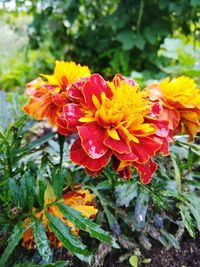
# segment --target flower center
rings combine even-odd
[[[114,83],[108,83],[108,85],[111,89],[113,93],[113,97],[110,99],[106,97],[105,93],[101,93],[101,104],[95,95],[92,96],[92,100],[96,110],[90,111],[85,112],[85,117],[80,119],[81,122],[88,122],[95,121],[104,128],[106,128],[109,136],[116,140],[120,140],[122,136],[122,138],[138,142],[137,135],[146,132],[145,136],[155,132],[155,127],[151,127],[153,125],[144,123],[144,116],[148,114],[151,106],[149,101],[143,97],[143,93],[138,90],[140,89],[136,86],[132,86],[128,83],[124,83],[124,81],[120,81],[120,85],[116,87]]]

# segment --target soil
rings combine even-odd
[[[198,235],[195,240],[186,235],[181,242],[181,249],[177,250],[173,248],[167,249],[165,248],[156,241],[152,241],[152,247],[150,251],[144,250],[141,251],[140,263],[138,267],[200,267],[200,235]],[[122,254],[127,253],[127,251],[119,252],[119,250],[112,250],[112,252],[108,254],[105,258],[103,265],[99,265],[98,267],[102,266],[105,267],[132,267],[128,261],[130,256],[128,256],[126,261],[119,263],[119,258]],[[81,266],[88,267],[96,267],[96,265],[86,265],[78,261],[77,259],[73,258],[71,267],[83,267]],[[150,263],[141,263],[145,259],[151,259]],[[63,260],[62,255],[61,258]]]
[[[196,239],[192,239],[188,237],[187,237],[182,241],[180,250],[176,250],[173,248],[168,249],[168,250],[164,248],[159,244],[154,244],[151,250],[152,251],[147,251],[143,252],[143,257],[146,258],[150,258],[151,262],[148,264],[142,264],[141,267],[200,267],[200,234]]]

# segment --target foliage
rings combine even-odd
[[[92,255],[85,245],[82,244],[81,240],[72,234],[70,228],[55,216],[48,212],[49,205],[56,205],[58,202],[58,207],[65,217],[72,221],[75,226],[87,232],[92,236],[103,242],[111,243],[116,246],[112,237],[97,225],[81,215],[79,212],[61,203],[61,195],[63,190],[63,186],[68,184],[66,180],[62,178],[63,176],[62,171],[66,175],[66,168],[60,170],[60,164],[55,165],[50,159],[50,156],[47,151],[46,154],[41,151],[45,148],[42,146],[56,134],[52,133],[47,134],[36,140],[31,141],[27,144],[24,144],[27,132],[27,118],[20,114],[18,118],[12,121],[7,121],[7,117],[2,117],[1,126],[0,138],[2,146],[0,152],[0,168],[1,194],[0,205],[2,210],[0,219],[1,223],[1,233],[5,240],[2,237],[2,247],[6,244],[7,235],[10,235],[7,246],[0,260],[0,265],[5,266],[10,255],[19,242],[24,232],[30,227],[32,227],[37,248],[44,262],[51,262],[52,258],[48,239],[47,239],[44,226],[40,220],[34,216],[36,213],[32,207],[36,207],[38,211],[44,211],[49,221],[49,226],[63,244],[74,254],[82,260],[90,262]],[[48,204],[44,203],[44,195],[50,180],[57,197],[57,202]],[[3,102],[1,108],[10,107],[9,102],[6,101],[5,94],[1,91]],[[31,223],[28,224],[24,221],[31,216],[32,218]],[[54,179],[58,179],[56,183]]]
[[[159,49],[158,54],[161,58],[162,57],[169,59],[165,63],[165,64],[160,66],[161,70],[163,71],[169,75],[175,76],[186,75],[196,79],[197,82],[200,83],[200,60],[199,62],[200,54],[200,43],[194,40],[194,42],[186,42],[185,38],[166,38],[161,46],[160,51]]]
[[[88,175],[82,167],[74,165],[69,158],[70,148],[76,136],[66,137],[56,133],[46,122],[37,123],[22,113],[22,107],[28,98],[19,94],[26,83],[37,77],[39,73],[51,73],[55,58],[71,60],[84,64],[88,64],[93,72],[100,72],[108,79],[118,72],[135,79],[143,88],[154,80],[163,78],[166,74],[173,77],[184,74],[192,78],[200,85],[200,65],[199,12],[200,2],[195,0],[187,1],[164,0],[160,1],[141,1],[100,0],[97,5],[95,1],[86,0],[68,1],[15,1],[15,8],[9,10],[9,0],[1,2],[4,7],[0,12],[1,35],[6,37],[0,40],[0,63],[2,67],[0,71],[0,88],[13,93],[0,92],[0,247],[1,253],[0,266],[29,266],[64,267],[73,264],[72,255],[76,256],[79,266],[92,266],[102,244],[106,243],[105,256],[112,249],[120,258],[133,266],[137,266],[141,263],[148,263],[150,259],[143,259],[140,255],[141,247],[150,250],[155,240],[168,248],[172,246],[179,250],[182,236],[186,231],[193,238],[200,229],[200,177],[199,173],[200,159],[199,136],[192,142],[188,142],[186,135],[176,136],[170,148],[170,156],[164,158],[160,155],[153,157],[159,168],[148,186],[141,183],[137,172],[131,167],[132,174],[130,180],[124,180],[114,172],[110,162],[96,179]],[[72,207],[65,204],[62,197],[66,187],[75,193],[75,185],[80,183],[83,189],[93,193],[98,214],[96,218],[88,218]],[[56,261],[55,252],[60,248],[52,248],[48,235],[51,230],[64,246],[63,251],[67,251],[66,261]],[[37,250],[33,252],[23,249],[21,240],[27,229],[31,229]],[[55,199],[48,204],[45,200],[45,195],[49,187]],[[69,221],[75,228],[80,230],[79,235],[75,235],[65,220]],[[48,220],[48,228],[37,214],[41,212]],[[52,207],[57,208],[57,213],[50,212]]]
[[[72,60],[89,66],[93,72],[98,72],[109,78],[120,72],[127,76],[134,77],[141,72],[145,80],[162,78],[161,69],[168,73],[192,75],[198,77],[198,63],[193,64],[198,60],[199,33],[199,1],[172,1],[163,0],[158,2],[155,0],[150,2],[142,0],[133,1],[103,0],[99,1],[98,5],[93,1],[89,0],[67,1],[53,1],[36,0],[27,5],[26,1],[15,1],[17,7],[9,12],[9,8],[1,9],[1,19],[6,28],[1,27],[6,38],[7,42],[1,43],[4,60],[0,83],[1,88],[8,90],[20,88],[39,73],[51,71],[54,59],[61,59]],[[174,51],[172,60],[169,67],[169,52],[162,52],[171,47]],[[180,34],[184,35],[184,41],[178,41]],[[9,45],[11,52],[9,56],[5,52]],[[157,53],[162,43],[160,55]],[[179,52],[175,51],[178,44]],[[12,52],[14,46],[17,52]],[[174,39],[164,39],[169,37]],[[178,58],[174,55],[178,53]],[[23,20],[23,28],[21,25]],[[16,48],[16,40],[18,45]]]
[[[172,158],[163,161],[161,157],[157,157],[159,169],[152,183],[146,186],[138,182],[138,176],[135,172],[130,182],[121,180],[108,166],[98,179],[94,179],[84,174],[83,170],[74,167],[72,174],[75,183],[82,181],[83,186],[94,192],[99,210],[97,222],[111,231],[124,252],[129,248],[135,248],[141,245],[147,249],[151,249],[151,238],[156,239],[165,246],[173,246],[179,249],[179,243],[185,226],[191,236],[195,235],[196,229],[200,228],[199,193],[200,184],[197,170],[200,158],[200,151],[197,145],[188,143],[184,137],[178,138],[171,148]],[[36,205],[39,210],[43,209],[43,202],[47,176],[51,181],[56,194],[60,198],[63,186],[54,183],[55,167],[59,168],[59,148],[57,152],[57,156],[53,164],[48,156],[48,152],[53,141],[53,134],[49,134],[31,142],[27,145],[24,144],[27,122],[27,118],[22,117],[8,123],[7,128],[1,129],[2,148],[1,153],[1,232],[5,238],[12,233],[9,239],[8,246],[3,255],[1,265],[2,267],[20,239],[23,231],[22,221],[32,212],[32,207]],[[50,226],[70,251],[74,253],[82,260],[91,260],[91,254],[77,237],[71,235],[66,225],[53,215],[48,214]],[[94,223],[83,217],[79,213],[68,206],[58,204],[60,211],[79,228],[89,232],[92,237],[109,242],[113,239]],[[51,261],[49,247],[45,240],[45,230],[38,219],[34,219],[32,222],[38,249],[43,259],[43,263]],[[13,132],[13,122],[15,126],[15,136]],[[64,184],[66,185],[69,181],[63,180]],[[50,140],[48,145],[42,145]],[[47,152],[42,156],[42,150]],[[34,194],[30,194],[30,190],[34,191]],[[171,232],[174,226],[176,231]],[[7,101],[5,106],[9,107]],[[14,160],[12,154],[16,155]],[[41,160],[41,166],[38,165]]]

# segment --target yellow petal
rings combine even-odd
[[[116,140],[120,140],[120,138],[117,131],[115,130],[117,129],[111,128],[113,129],[108,129],[108,135],[112,138]]]
[[[92,97],[92,101],[97,110],[99,109],[101,105],[97,97],[93,94]]]
[[[130,134],[129,136],[129,140],[131,140],[136,143],[139,143],[139,141],[134,135]]]
[[[89,117],[83,117],[79,119],[79,122],[91,122],[97,120],[95,118]]]

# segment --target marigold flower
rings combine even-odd
[[[169,121],[169,126],[170,130],[174,133],[179,133],[181,132],[189,134],[191,141],[199,130],[200,132],[200,125],[199,121],[200,117],[200,92],[195,83],[193,79],[185,76],[181,76],[170,80],[168,77],[159,83],[154,83],[148,86],[146,89],[149,93],[152,101],[159,101],[163,106],[160,115],[162,119]]]
[[[24,107],[24,111],[28,114],[31,115],[38,120],[45,118],[49,119],[50,124],[55,125],[56,118],[62,111],[62,107],[69,102],[68,101],[67,91],[72,83],[77,82],[79,78],[90,75],[90,71],[87,66],[82,66],[73,62],[56,61],[55,67],[53,75],[40,75],[48,81],[45,81],[40,78],[38,78],[27,84],[26,89],[26,93],[31,96],[28,102]]]
[[[66,131],[73,129],[78,132],[78,138],[71,147],[70,154],[72,161],[85,167],[88,173],[94,176],[98,175],[108,163],[112,157],[114,165],[114,169],[119,173],[128,178],[131,174],[130,170],[126,170],[132,165],[139,171],[142,183],[148,183],[156,169],[156,163],[151,161],[151,157],[160,152],[164,154],[168,153],[169,140],[167,140],[169,132],[168,129],[168,122],[159,120],[156,112],[159,112],[157,105],[151,103],[144,92],[140,91],[134,80],[129,80],[120,75],[116,75],[112,82],[106,82],[98,73],[83,79],[72,85],[69,91],[69,96],[74,103],[70,103],[65,105],[61,114],[57,118],[58,129],[62,134],[66,128]]]
[[[94,195],[88,190],[83,190],[80,185],[76,185],[73,192],[69,187],[64,189],[62,195],[63,203],[73,208],[78,211],[84,216],[88,218],[94,218],[98,211],[95,206],[94,199]],[[47,230],[47,236],[50,241],[50,245],[53,247],[62,247],[62,244],[51,230],[48,225],[48,220],[43,210],[35,214],[35,216],[41,220]],[[79,230],[68,220],[64,218],[62,214],[56,205],[48,207],[48,211],[59,218],[64,222],[71,228],[71,232],[75,235],[77,235]],[[33,249],[35,246],[34,237],[31,226],[25,232],[23,236],[22,245],[28,249]],[[47,187],[47,189],[45,192],[45,205],[49,204],[55,201],[56,199],[53,192],[51,187]],[[25,222],[26,225],[31,221],[29,217]]]

